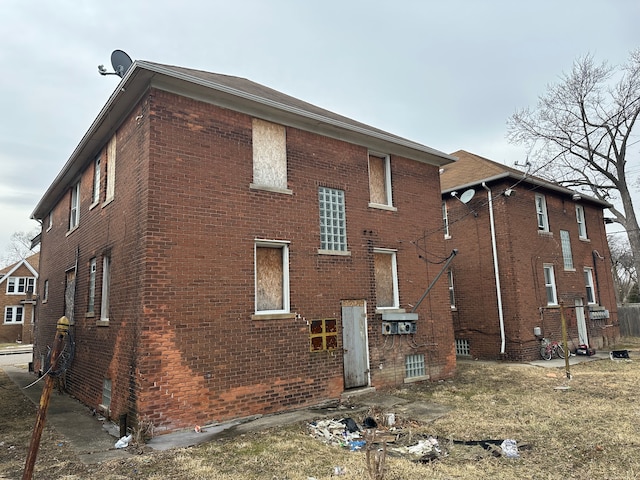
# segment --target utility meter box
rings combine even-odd
[[[416,322],[410,321],[399,321],[401,322],[397,322],[398,334],[409,334],[416,333],[417,327],[417,326]]]
[[[382,334],[385,335],[397,334],[398,332],[398,322],[382,322]]]

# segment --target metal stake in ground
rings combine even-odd
[[[562,346],[565,353],[564,357],[565,361],[565,370],[567,379],[571,379],[570,367],[569,361],[570,353],[568,349],[567,340],[567,332],[566,319],[564,313],[564,305],[562,301],[560,304],[561,327],[562,331]]]
[[[51,392],[55,381],[52,372],[56,371],[59,357],[65,337],[69,330],[70,323],[67,317],[63,316],[58,320],[55,337],[51,353],[50,368],[47,375],[41,396],[40,403],[27,457],[23,474],[22,480],[31,480],[43,430]]]

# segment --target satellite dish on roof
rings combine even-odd
[[[474,196],[475,194],[475,190],[473,189],[469,189],[462,193],[462,194],[459,199],[463,204],[465,204],[469,203]]]
[[[118,76],[123,77],[126,72],[130,67],[132,65],[132,61],[128,54],[121,50],[113,50],[111,57],[111,62],[115,72]]]
[[[108,72],[102,64],[98,66],[99,73],[102,75],[117,75],[122,78],[126,73],[133,63],[131,59],[128,54],[121,50],[114,50],[111,55],[111,61],[114,72]]]

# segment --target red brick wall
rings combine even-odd
[[[367,148],[287,127],[288,185],[293,195],[249,189],[252,175],[251,117],[154,89],[118,131],[118,154],[115,201],[93,212],[83,203],[79,228],[65,239],[65,227],[43,236],[43,270],[59,274],[74,262],[76,244],[81,246],[76,312],[86,311],[88,260],[110,248],[113,265],[110,327],[95,327],[95,319],[82,319],[84,326],[76,326],[78,349],[70,380],[74,393],[90,405],[100,403],[103,377],[113,378],[112,413],[130,412],[154,423],[159,431],[254,414],[275,412],[338,397],[343,390],[342,351],[309,353],[308,320],[331,317],[340,320],[342,299],[366,299],[372,385],[382,387],[404,382],[404,355],[424,352],[430,377],[436,379],[451,376],[456,365],[445,276],[420,307],[418,331],[412,343],[398,337],[393,345],[382,338],[380,318],[375,315],[375,289],[372,248],[397,248],[400,306],[410,310],[441,266],[432,263],[447,255],[442,237],[425,235],[441,226],[438,168],[393,156],[391,160],[395,212],[369,208]],[[254,239],[289,240],[291,310],[297,318],[251,319],[254,311]],[[322,185],[345,190],[349,256],[319,255],[318,187]],[[52,301],[41,331],[53,337],[52,320],[62,311],[60,300]],[[55,213],[64,220],[69,201],[63,198]],[[83,199],[90,197],[89,180],[83,183]],[[64,287],[64,280],[56,286],[55,295],[60,296]],[[91,178],[91,166],[84,175]]]
[[[618,335],[615,295],[610,267],[610,257],[604,229],[602,209],[585,202],[579,202],[585,209],[588,240],[579,240],[575,209],[576,203],[568,197],[563,198],[556,193],[532,188],[523,183],[516,187],[514,196],[506,197],[500,194],[511,185],[504,183],[491,186],[492,190],[505,329],[507,359],[528,360],[539,358],[539,341],[532,331],[537,325],[543,329],[543,335],[555,340],[561,340],[560,309],[547,309],[546,294],[544,286],[543,264],[553,264],[558,298],[567,307],[574,307],[574,299],[585,296],[583,267],[592,267],[597,272],[599,283],[598,302],[609,310],[611,317],[609,322],[586,320],[591,344],[597,348],[610,344]],[[493,358],[499,357],[501,347],[495,282],[492,258],[487,193],[481,189],[469,205],[479,216],[467,215],[470,210],[455,199],[448,201],[451,238],[447,243],[458,248],[460,252],[453,266],[457,306],[454,316],[456,338],[469,339],[472,358]],[[538,233],[534,198],[536,193],[545,194],[551,234]],[[574,267],[574,271],[564,271],[560,230],[569,230]],[[568,308],[566,315],[569,327],[570,347],[577,346],[578,336],[574,310]],[[592,253],[596,249],[606,260],[594,262]],[[604,327],[605,323],[616,326]]]

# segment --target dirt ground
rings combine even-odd
[[[369,450],[351,451],[349,447],[332,445],[312,435],[315,430],[305,423],[218,439],[198,447],[158,452],[132,446],[132,458],[85,466],[69,447],[64,437],[47,425],[43,434],[34,474],[35,479],[230,479],[301,480],[338,478],[347,479],[496,479],[640,479],[640,408],[637,401],[637,389],[640,384],[640,356],[631,351],[631,360],[603,360],[572,366],[572,380],[567,380],[562,369],[549,369],[516,364],[483,362],[459,362],[457,377],[449,381],[411,385],[395,391],[394,395],[453,407],[450,413],[429,424],[421,424],[409,418],[396,417],[396,424],[390,429],[382,425],[389,412],[375,408],[367,413],[379,421],[378,442]],[[0,479],[21,479],[37,409],[0,370]],[[508,458],[498,444],[505,439],[514,439],[518,446],[518,458]],[[410,454],[406,448],[430,441],[437,446],[428,453]],[[379,469],[377,475],[372,471],[377,457]]]

